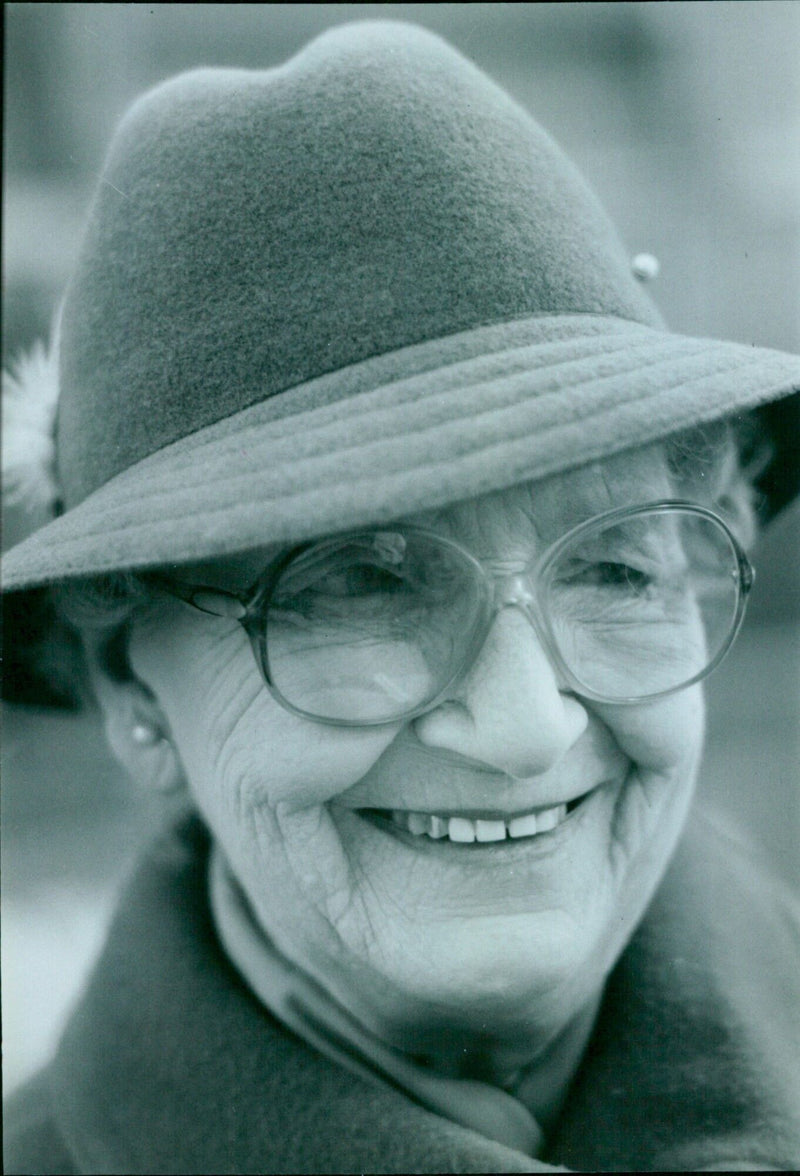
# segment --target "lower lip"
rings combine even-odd
[[[619,782],[608,782],[598,786],[579,800],[575,807],[569,810],[564,820],[552,830],[521,838],[510,838],[489,842],[456,843],[446,838],[436,839],[423,835],[412,834],[375,810],[349,810],[358,819],[419,853],[452,859],[489,860],[501,858],[505,861],[516,856],[545,855],[553,852],[572,836],[596,806],[598,797],[619,786]]]

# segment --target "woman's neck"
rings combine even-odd
[[[556,1035],[545,1047],[534,1045],[523,1033],[511,1038],[488,1038],[477,1033],[468,1041],[447,1040],[431,1048],[411,1053],[414,1061],[446,1077],[477,1080],[498,1087],[519,1098],[546,1129],[556,1118],[585,1051],[594,1026],[602,995],[599,991]]]

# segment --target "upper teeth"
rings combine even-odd
[[[516,839],[552,830],[566,818],[567,804],[560,804],[555,806],[511,818],[474,819],[463,816],[447,816],[404,810],[394,810],[391,815],[393,822],[413,834],[439,839],[447,837],[450,841],[463,843],[500,841],[508,837]]]

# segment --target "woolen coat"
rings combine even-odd
[[[218,946],[207,898],[208,834],[195,818],[159,841],[135,877],[114,920],[107,945],[50,1067],[11,1099],[5,1122],[5,1172],[54,1173],[527,1172],[558,1166],[579,1170],[697,1170],[707,1165],[794,1168],[800,1164],[800,924],[786,892],[757,866],[743,846],[698,813],[647,915],[609,979],[595,1030],[560,1117],[538,1161],[439,1117],[389,1085],[370,1085],[323,1057],[276,1022],[245,986]]]

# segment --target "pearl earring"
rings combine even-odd
[[[136,723],[131,729],[130,735],[133,742],[142,747],[151,746],[159,742],[162,737],[155,725],[146,723]]]

